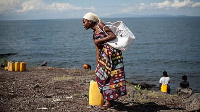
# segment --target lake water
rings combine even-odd
[[[187,75],[190,86],[196,92],[200,92],[200,41],[200,17],[173,17],[167,18],[162,17],[158,18],[119,18],[111,19],[113,18],[102,19],[104,22],[109,21],[113,22],[118,20],[122,20],[134,34],[136,38],[131,46],[127,51],[123,52],[125,71],[127,80],[137,83],[142,82],[146,82],[150,84],[156,84],[158,87],[158,83],[163,71],[167,71],[169,76],[171,79],[171,87],[174,91],[178,87],[181,80],[181,75]],[[49,66],[71,68],[82,68],[83,63],[87,63],[91,65],[93,70],[95,69],[96,61],[95,47],[92,38],[92,30],[84,30],[82,23],[82,19],[67,19],[65,20],[29,20],[7,21],[0,21],[0,54],[12,53],[16,53],[15,55],[7,56],[6,58],[11,61],[23,61],[27,62],[28,67],[32,67],[39,66],[45,60],[47,60]]]

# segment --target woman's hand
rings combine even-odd
[[[101,43],[100,39],[95,39],[94,42],[94,43],[97,47],[98,45],[99,44]]]

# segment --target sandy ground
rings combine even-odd
[[[27,68],[27,71],[23,72],[11,72],[0,69],[0,111],[3,112],[38,112],[42,111],[49,112],[81,112],[79,111],[86,112],[90,111],[94,112],[99,111],[103,111],[99,107],[95,106],[90,106],[88,97],[89,85],[90,80],[94,80],[95,76],[94,71],[87,70],[73,69],[62,68],[44,67],[35,67],[33,68]],[[110,109],[104,111],[111,111],[134,112],[158,112],[156,111],[165,112],[172,112],[170,111],[178,112],[176,111],[185,112],[184,105],[184,99],[175,95],[164,94],[164,93],[154,91],[137,89],[131,84],[127,83],[128,95],[122,97],[115,101],[113,105]]]

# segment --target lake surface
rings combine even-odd
[[[149,18],[113,18],[102,19],[103,22],[122,20],[134,34],[136,38],[131,46],[127,51],[123,52],[124,61],[126,77],[127,80],[137,83],[142,82],[146,82],[150,84],[154,84],[158,86],[158,82],[161,76],[163,71],[167,71],[169,76],[171,79],[171,87],[174,91],[179,85],[182,75],[187,75],[190,86],[196,92],[200,92],[200,41],[200,17],[168,17],[170,18],[162,17]],[[82,19],[68,19],[64,20],[29,20],[7,21],[0,21],[0,54],[13,53],[17,54],[5,57],[10,61],[26,61],[28,67],[32,67],[39,66],[45,60],[47,60],[49,66],[71,68],[82,68],[83,63],[87,63],[91,65],[93,70],[95,69],[96,61],[96,53],[92,38],[93,30],[84,30],[82,23]]]

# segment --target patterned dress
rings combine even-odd
[[[121,96],[126,95],[126,85],[124,69],[122,53],[121,51],[116,49],[112,47],[106,43],[102,44],[101,44],[97,47],[99,47],[99,58],[97,64],[96,71],[95,69],[96,76],[96,80],[101,93],[103,94],[105,100],[114,100]],[[96,39],[101,38],[106,36],[105,33],[101,32],[98,34],[94,34],[94,39]]]

